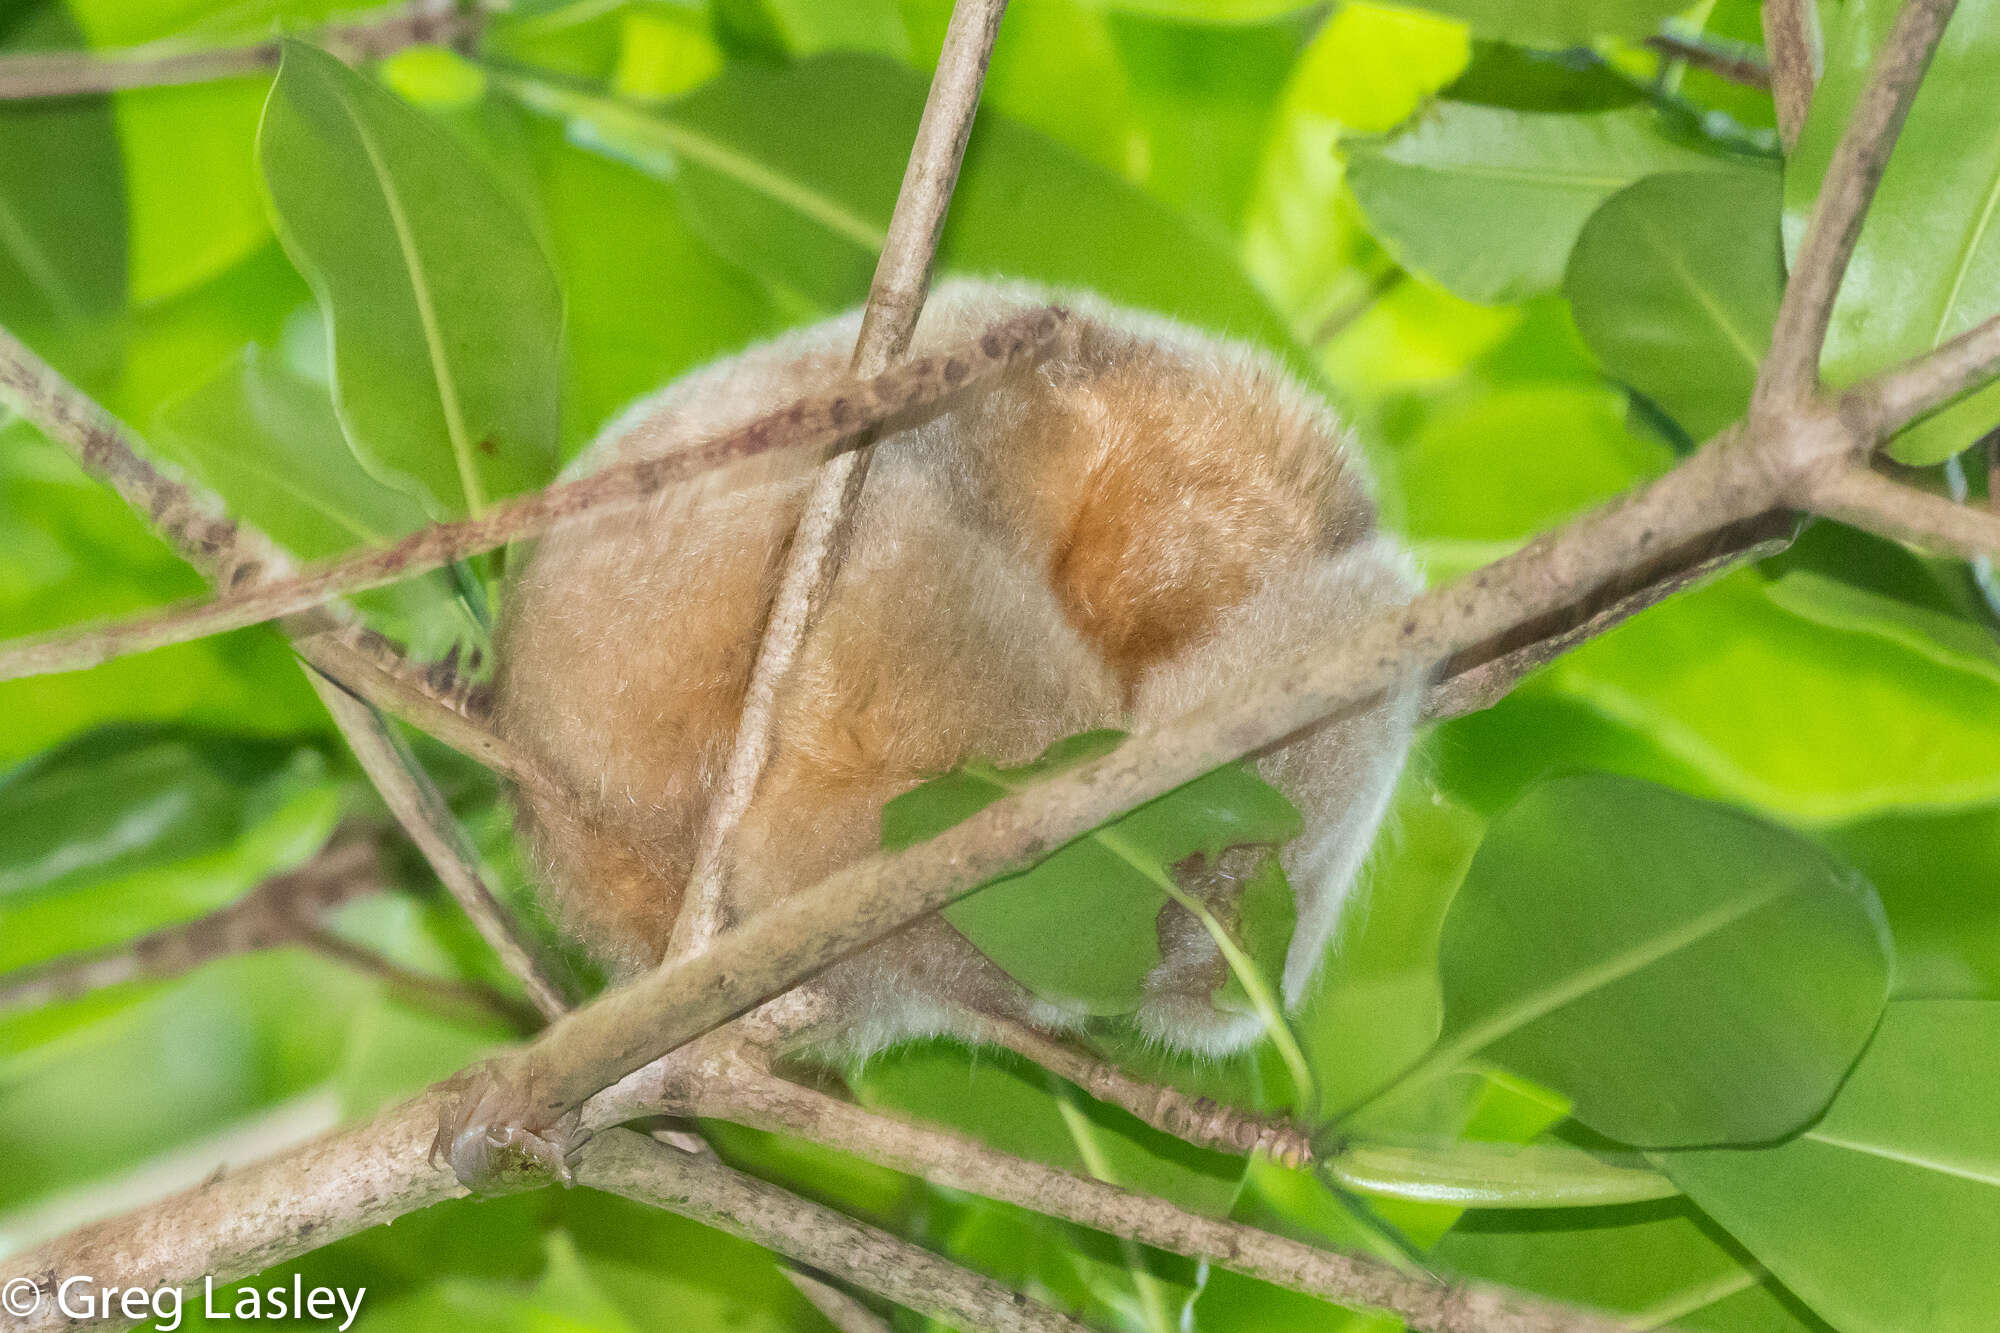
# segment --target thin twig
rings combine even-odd
[[[935,1256],[917,1246],[718,1163],[672,1149],[629,1131],[611,1130],[599,1136],[584,1155],[577,1172],[579,1182],[691,1218],[884,1295],[899,1304],[956,1328],[1004,1333],[1088,1333],[1082,1324],[985,1277]]]
[[[959,1017],[982,1042],[1009,1050],[1071,1083],[1095,1099],[1120,1108],[1162,1132],[1204,1148],[1239,1155],[1262,1152],[1289,1168],[1305,1165],[1313,1156],[1309,1132],[1287,1121],[1256,1115],[1166,1086],[1148,1083],[1056,1036],[1022,1024],[964,1010]]]
[[[1773,85],[1771,71],[1753,49],[1732,44],[1721,44],[1714,40],[1669,34],[1658,34],[1645,39],[1644,45],[1666,59],[1704,70],[1734,84],[1757,89],[1770,89]]]
[[[1000,1200],[1337,1302],[1388,1311],[1423,1333],[1612,1333],[1623,1326],[1604,1316],[1480,1284],[1443,1284],[1366,1257],[1321,1249],[1235,1223],[1188,1212],[1162,1199],[1008,1155],[962,1136],[872,1112],[779,1079],[742,1070],[703,1099],[703,1113],[803,1139],[901,1170],[937,1185]]]
[[[706,944],[720,927],[728,841],[748,808],[769,755],[777,692],[838,569],[846,522],[865,480],[872,444],[866,436],[858,447],[826,461],[815,478],[788,551],[752,670],[730,755],[704,820],[689,884],[666,955],[670,959]],[[851,368],[858,377],[873,377],[886,371],[908,348],[927,293],[935,251],[977,107],[990,53],[1007,0],[956,0],[866,304]]]
[[[1995,315],[1910,361],[1891,369],[1857,387],[1882,415],[1885,426],[1893,431],[1941,407],[1990,379],[2000,363],[2000,317]]]
[[[222,957],[292,942],[317,918],[341,903],[384,887],[376,836],[365,830],[350,828],[339,831],[312,859],[292,870],[270,877],[242,897],[198,919],[157,930],[121,945],[67,957],[0,977],[0,1010],[26,1008],[78,998],[95,990],[127,982],[170,980]]]
[[[1523,678],[1646,609],[1741,564],[1776,554],[1790,544],[1799,522],[1787,512],[1773,512],[1709,535],[1648,570],[1638,571],[1552,619],[1527,625],[1507,640],[1483,646],[1477,653],[1456,655],[1439,673],[1425,700],[1424,717],[1438,722],[1490,707],[1511,692]]]
[[[309,672],[309,678],[385,803],[510,974],[520,981],[537,1011],[551,1019],[568,1009],[565,996],[528,936],[517,927],[513,915],[497,900],[480,869],[480,858],[427,773],[411,758],[376,709],[318,674]]]
[[[1761,16],[1780,142],[1787,155],[1795,148],[1823,68],[1823,47],[1815,0],[1764,0]]]
[[[788,1267],[785,1272],[787,1279],[814,1307],[826,1320],[842,1333],[892,1333],[891,1326],[859,1299],[840,1287],[800,1268]]]
[[[2000,556],[2000,514],[1900,483],[1864,467],[1855,467],[1837,474],[1814,488],[1813,508],[1820,513],[1931,551],[1966,558]]]
[[[282,57],[282,42],[274,38],[248,45],[214,48],[190,47],[184,39],[171,39],[108,52],[27,52],[0,56],[0,101],[59,98],[219,80],[275,68]],[[380,16],[326,25],[303,33],[303,37],[352,63],[379,59],[407,47],[422,44],[458,44],[477,37],[492,9],[487,6],[462,7],[453,4],[419,3],[391,10]]]
[[[461,981],[416,971],[320,926],[306,925],[297,930],[294,941],[312,952],[355,971],[382,981],[392,993],[405,1001],[452,1016],[470,1014],[499,1019],[524,1035],[542,1027],[542,1017],[534,1010],[484,982]]]
[[[1818,385],[1818,366],[1837,294],[1872,199],[1912,103],[1957,0],[1906,0],[1890,31],[1829,164],[1781,302],[1769,352],[1760,369],[1752,399],[1751,418],[1799,404]]]
[[[324,563],[288,577],[263,578],[237,573],[219,596],[101,626],[65,630],[0,644],[0,679],[91,667],[114,657],[207,636],[308,611],[335,599],[400,581],[535,535],[561,523],[631,507],[671,487],[745,459],[778,452],[835,447],[870,427],[932,409],[952,396],[1034,360],[1048,351],[1066,324],[1065,312],[1051,307],[1010,318],[947,352],[923,358],[786,405],[724,435],[664,453],[611,466],[586,477],[494,505],[477,518],[427,526],[388,546]]]

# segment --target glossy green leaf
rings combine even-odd
[[[1584,647],[1549,672],[1553,687],[1650,736],[1653,743],[1734,798],[1780,814],[1811,820],[1842,819],[1894,809],[1932,808],[2000,799],[2000,693],[1987,669],[1946,664],[1932,645],[1918,652],[1880,629],[1830,628],[1779,608],[1754,574],[1741,572],[1651,611]]]
[[[125,298],[127,237],[125,189],[120,145],[111,108],[101,99],[14,100],[0,106],[0,317],[16,326],[88,319],[116,311]],[[0,15],[0,50],[71,49],[81,44],[81,31],[60,5],[14,5],[12,13]]]
[[[845,308],[866,294],[926,90],[923,79],[902,66],[857,55],[817,57],[778,71],[741,64],[679,103],[644,111],[515,76],[501,83],[533,106],[570,119],[574,137],[671,180],[687,218],[719,252],[821,310]],[[1290,337],[1221,244],[1139,191],[1062,146],[999,115],[981,113],[952,204],[940,251],[940,270],[998,273],[1090,287],[1108,296],[1293,352]]]
[[[1925,350],[2000,312],[2000,234],[1993,229],[1993,202],[2000,189],[2000,113],[1984,84],[2000,53],[2000,12],[1985,4],[1962,7],[1948,25],[1873,199],[1837,301],[1822,362],[1823,375],[1843,384]],[[1835,145],[1868,79],[1869,66],[1901,7],[1892,0],[1855,0],[1828,14],[1825,73],[1786,175],[1787,244],[1796,248]],[[1890,450],[1905,463],[1933,463],[1958,452],[1988,431],[2000,413],[2000,390],[1987,389],[1937,414],[1893,440]]]
[[[1003,970],[1041,997],[1105,1015],[1129,1014],[1140,1005],[1145,977],[1160,960],[1156,919],[1168,900],[1173,866],[1193,855],[1212,860],[1231,847],[1274,847],[1300,832],[1300,815],[1285,797],[1241,763],[1220,768],[1083,836],[1028,870],[999,880],[944,909],[945,918]],[[1005,796],[1108,752],[1124,738],[1120,732],[1096,731],[1059,740],[1033,762],[1005,769],[977,759],[895,798],[883,808],[883,846],[894,851],[936,835]],[[1243,905],[1265,962],[1274,943],[1280,961],[1290,933],[1271,906],[1281,891],[1265,873],[1262,891],[1246,894]]]
[[[1803,839],[1738,812],[1627,778],[1585,774],[1543,782],[1491,825],[1446,918],[1440,952],[1446,1011],[1440,1041],[1426,1067],[1447,1068],[1477,1052],[1570,1096],[1578,1119],[1608,1137],[1643,1146],[1763,1141],[1796,1130],[1824,1107],[1872,1031],[1887,992],[1890,946],[1879,903],[1861,876]]]
[[[1439,1266],[1448,1272],[1534,1292],[1606,1312],[1639,1329],[1670,1327],[1696,1333],[1830,1333],[1827,1327],[1759,1269],[1684,1200],[1614,1208],[1538,1214],[1529,1219],[1498,1214],[1476,1214],[1446,1237],[1433,1253]]]
[[[190,728],[130,726],[95,731],[16,766],[0,777],[0,970],[41,961],[71,950],[107,945],[219,906],[263,876],[306,856],[325,838],[341,805],[339,789],[328,780],[322,755],[286,744],[206,733]]]
[[[1776,172],[1739,171],[1665,174],[1646,178],[1612,196],[1587,221],[1571,255],[1563,286],[1583,338],[1612,374],[1663,407],[1694,440],[1705,439],[1743,414],[1774,324],[1784,282],[1779,226],[1780,185]]]
[[[1421,0],[1423,8],[1467,21],[1479,34],[1530,46],[1558,47],[1587,44],[1594,38],[1615,36],[1636,37],[1653,33],[1665,19],[1687,8],[1680,0]]]
[[[1714,159],[1665,137],[1652,113],[1635,109],[1580,115],[1523,112],[1459,103],[1445,103],[1398,135],[1348,144],[1348,181],[1379,239],[1403,262],[1471,301],[1513,301],[1557,286],[1579,231],[1603,200],[1641,177],[1660,172],[1698,170],[1712,165]]]
[[[329,328],[336,404],[350,443],[371,473],[419,498],[435,517],[477,513],[492,499],[544,484],[555,470],[562,301],[553,272],[530,227],[487,175],[441,129],[325,52],[290,42],[258,136],[259,160],[286,248],[315,289]]]
[[[1878,1333],[1915,1328],[1947,1333],[1988,1328],[1993,1314],[1991,1257],[2000,1250],[2000,1126],[1992,1112],[2000,1093],[2000,1003],[1965,1001],[1913,1001],[1891,1004],[1867,1053],[1825,1116],[1791,1141],[1767,1149],[1664,1154],[1660,1165],[1765,1266],[1843,1333]]]
[[[426,522],[423,506],[409,496],[377,481],[359,466],[344,437],[327,388],[294,371],[278,356],[253,345],[237,361],[162,411],[159,438],[223,498],[232,513],[253,524],[302,557],[316,559],[360,547],[387,544]]]

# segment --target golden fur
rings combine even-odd
[[[1095,726],[1142,728],[1167,720],[1248,673],[1413,594],[1408,556],[1375,528],[1367,478],[1326,407],[1263,354],[1083,296],[1011,284],[955,281],[932,296],[914,350],[948,346],[1006,315],[1055,299],[1072,308],[1077,336],[1050,358],[882,440],[856,514],[843,569],[779,696],[772,758],[735,840],[726,910],[737,921],[875,848],[885,800],[972,755],[1019,763],[1059,738]],[[708,797],[727,759],[755,649],[808,481],[797,473],[577,525],[545,539],[513,583],[502,628],[496,696],[498,725],[555,767],[614,841],[524,799],[522,817],[561,917],[601,956],[625,973],[657,962],[671,932]],[[1301,909],[1284,989],[1294,1003],[1325,952],[1410,741],[1415,683],[1399,699],[1297,735],[1258,762],[1306,813],[1309,831],[1283,854]],[[828,979],[845,996],[843,1040],[860,1049],[951,1026],[953,1004],[1059,1024],[1071,1017],[1034,1002],[938,918],[926,918],[835,969]],[[843,377],[859,320],[852,312],[693,373],[635,407],[578,462],[588,467],[705,438]],[[1149,1033],[1179,1047],[1224,1051],[1254,1036],[1254,1026],[1207,1003],[1222,967],[1211,942],[1187,913],[1171,908],[1161,916],[1163,956],[1139,1019]],[[1224,866],[1181,868],[1184,880],[1227,912],[1233,881]]]

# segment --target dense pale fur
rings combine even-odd
[[[1261,353],[1072,293],[964,280],[943,285],[930,299],[913,350],[941,350],[1011,313],[1057,300],[1073,310],[1077,336],[1052,357],[881,440],[840,576],[779,695],[773,756],[736,838],[727,910],[738,921],[875,848],[885,800],[972,755],[1018,763],[1059,738],[1095,726],[1147,727],[1166,721],[1255,670],[1412,595],[1416,581],[1403,548],[1376,529],[1366,476],[1326,407]],[[500,648],[498,723],[583,793],[593,831],[525,799],[522,815],[560,914],[595,951],[624,973],[656,963],[670,935],[708,797],[727,758],[752,660],[807,481],[796,473],[577,525],[545,539],[512,586]],[[1307,833],[1283,852],[1301,913],[1283,984],[1295,1003],[1325,952],[1410,742],[1415,683],[1378,708],[1302,732],[1258,761],[1307,815]],[[936,917],[924,919],[832,970],[847,1045],[868,1050],[915,1033],[951,1029],[953,1005],[1061,1024]],[[586,469],[708,437],[844,377],[859,320],[852,312],[691,374],[631,409],[578,463]],[[1207,998],[1224,977],[1213,943],[1188,913],[1169,907],[1160,920],[1163,956],[1139,1019],[1150,1034],[1178,1048],[1227,1051],[1254,1036],[1254,1021],[1218,1013]],[[1227,916],[1234,903],[1232,861],[1176,872]]]

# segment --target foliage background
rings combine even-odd
[[[1781,175],[1769,98],[1643,47],[1655,29],[1754,47],[1756,5],[1440,0],[1428,9],[1265,0],[1014,0],[943,246],[942,267],[1080,284],[1275,347],[1331,387],[1380,477],[1386,515],[1443,577],[1651,474],[1740,412],[1796,231],[1888,4],[1824,5],[1831,57],[1818,111]],[[1980,1002],[2000,1001],[2000,652],[1978,573],[1822,523],[1786,553],[1648,613],[1424,742],[1372,871],[1372,904],[1299,1026],[1330,1106],[1354,1102],[1425,1051],[1441,1026],[1440,924],[1488,823],[1547,775],[1587,769],[1642,778],[1785,825],[1871,880],[1894,942],[1892,1023],[1940,1026],[1955,1104],[1978,1104],[1999,1029]],[[553,267],[563,309],[546,430],[567,458],[624,402],[695,364],[862,297],[948,11],[944,0],[566,0],[498,21],[479,65],[428,47],[386,61],[378,81],[432,120],[520,220],[528,249],[468,232],[483,261],[460,318],[536,304],[538,256]],[[374,541],[465,503],[448,485],[398,489],[355,460],[339,420],[397,383],[330,364],[314,263],[343,244],[312,233],[340,192],[258,130],[271,76],[0,108],[0,317],[123,419],[303,555]],[[1378,1197],[1352,1208],[1314,1176],[1187,1150],[1009,1059],[932,1045],[849,1072],[860,1097],[958,1123],[1007,1148],[1312,1238],[1427,1262],[1702,1330],[1979,1327],[1976,1284],[1937,1265],[1991,1266],[1995,1143],[1971,1117],[1944,1147],[1969,1193],[1940,1205],[1932,1185],[1759,1157],[1766,1217],[1676,1198],[1609,1209],[1478,1212]],[[303,858],[373,798],[268,626],[0,690],[0,970],[27,966],[200,914]],[[438,1016],[321,957],[287,949],[0,1018],[0,1251],[191,1181],[208,1169],[384,1104],[470,1061],[507,1030]],[[596,1195],[551,1192],[434,1209],[301,1260],[312,1281],[369,1287],[362,1328],[793,1328],[816,1321],[766,1255],[688,1224]],[[1362,1329],[1394,1326],[769,1137],[717,1127],[731,1158],[1118,1327]],[[2000,259],[1985,238],[2000,127],[1976,71],[2000,52],[2000,6],[1967,0],[1886,183],[1828,353],[1831,374],[1857,375],[2000,307]],[[0,635],[25,634],[191,596],[197,578],[27,425],[0,424]],[[333,14],[331,5],[277,0],[5,0],[0,47],[112,48],[169,36],[218,45]],[[1434,1139],[1595,1141],[1522,1060],[1474,1063],[1383,1122]],[[420,969],[505,980],[414,860],[402,892],[344,907],[338,929]],[[370,611],[426,655],[479,631],[442,579],[369,599]],[[525,904],[501,798],[486,775],[431,747],[421,751]],[[1248,1061],[1166,1072],[1261,1106],[1283,1103],[1282,1077],[1264,1050]],[[1930,467],[1982,433],[1978,397],[1912,431],[1897,456]],[[1885,1073],[1888,1101],[1920,1107],[1941,1069],[1908,1059]],[[1811,1291],[1815,1274],[1858,1266],[1885,1274],[1880,1292]],[[1800,1236],[1809,1214],[1854,1207],[1862,1235]],[[1620,837],[1604,806],[1583,806],[1580,847]],[[441,219],[458,200],[440,183],[423,216]]]

